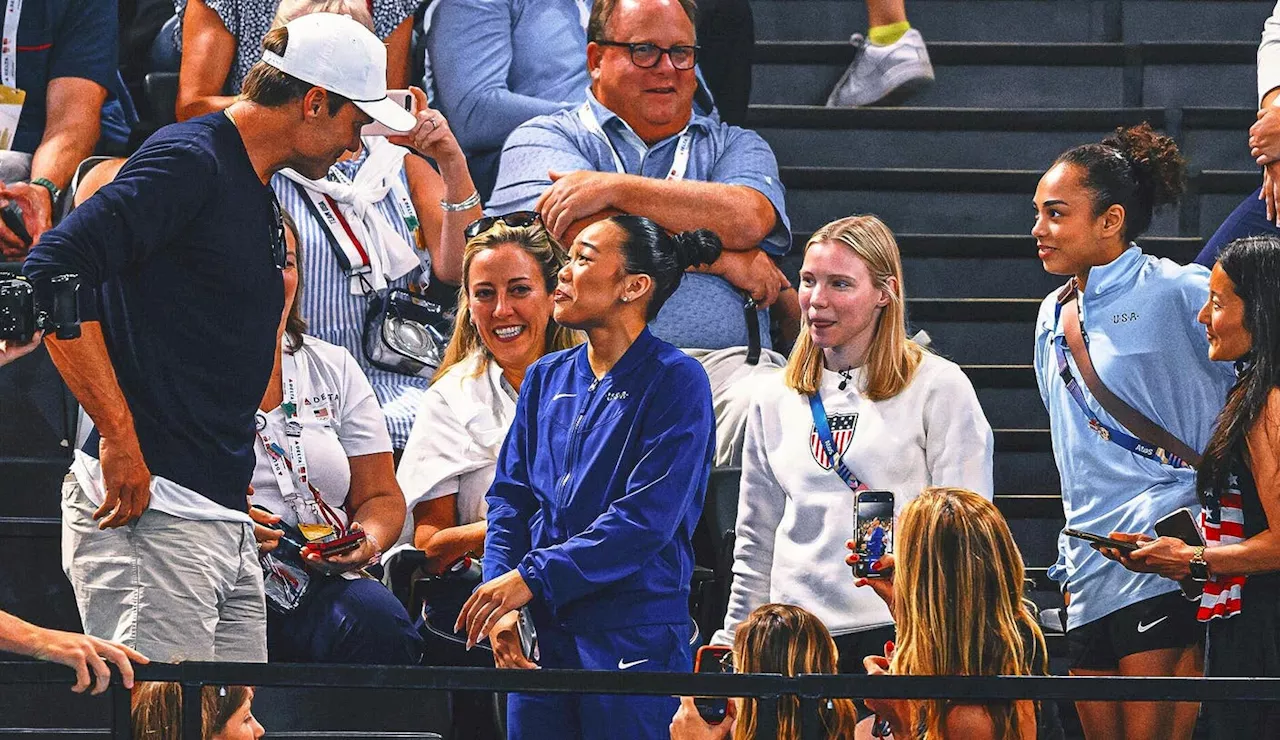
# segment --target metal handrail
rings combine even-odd
[[[1071,701],[1181,701],[1280,702],[1280,678],[1184,678],[1031,676],[999,677],[806,675],[790,678],[778,675],[734,675],[568,670],[517,671],[482,668],[440,668],[436,667],[215,663],[190,662],[178,665],[154,664],[136,667],[137,680],[174,682],[183,685],[184,706],[199,706],[200,688],[206,685],[243,685],[304,688],[398,689],[446,691],[469,690],[508,692],[570,693],[750,697],[760,702],[758,738],[773,738],[776,733],[776,707],[781,696],[800,697],[803,727],[818,726],[818,699],[846,697],[922,699],[935,698],[976,701],[1029,699]],[[28,662],[0,662],[0,684],[66,684],[70,679],[68,668],[51,664]],[[130,739],[129,696],[116,679],[113,685],[112,738]],[[196,713],[184,716],[184,737],[200,738],[200,716]]]

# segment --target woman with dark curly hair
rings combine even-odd
[[[1143,124],[1063,153],[1042,178],[1036,190],[1034,236],[1045,271],[1072,279],[1042,303],[1037,323],[1034,361],[1040,392],[1048,411],[1067,527],[1088,532],[1151,532],[1156,521],[1182,507],[1197,508],[1195,466],[1233,379],[1230,365],[1210,361],[1205,333],[1194,317],[1208,297],[1208,271],[1198,265],[1182,266],[1143,253],[1133,241],[1149,228],[1155,208],[1174,203],[1183,192],[1185,163],[1172,140]],[[1182,598],[1174,581],[1126,570],[1080,540],[1063,536],[1050,576],[1060,582],[1067,600],[1067,634],[1072,674],[1162,676],[1199,674],[1202,631],[1195,620],[1195,606]],[[1152,703],[1083,702],[1077,704],[1087,738],[1190,738],[1196,705],[1174,707]]]

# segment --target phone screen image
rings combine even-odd
[[[891,494],[883,494],[874,498],[859,496],[856,506],[856,549],[859,559],[855,566],[855,574],[861,577],[874,577],[878,574],[872,569],[872,565],[885,555],[893,552],[894,505]],[[886,499],[878,501],[882,496]]]
[[[695,664],[695,673],[733,673],[731,648],[724,646],[704,646],[698,649]],[[720,724],[727,718],[728,697],[695,697],[694,703],[701,717],[710,724]]]

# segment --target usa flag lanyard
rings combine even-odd
[[[305,523],[310,516],[333,527],[339,534],[346,533],[340,517],[324,501],[320,492],[310,483],[305,452],[302,442],[302,425],[298,415],[297,359],[294,353],[282,351],[281,363],[283,394],[281,409],[285,415],[285,432],[289,447],[288,453],[276,442],[272,440],[266,429],[265,415],[259,414],[257,435],[265,450],[283,496],[298,515],[300,523]],[[298,484],[311,493],[311,501],[304,502],[294,481],[295,475]]]
[[[815,390],[813,394],[809,396],[809,402],[814,422],[814,427],[825,453],[832,462],[833,469],[854,493],[867,489],[866,485],[861,482],[843,462],[842,456],[837,450],[826,411],[819,391]]]

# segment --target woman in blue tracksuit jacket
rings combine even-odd
[[[584,229],[574,243],[554,294],[556,323],[585,332],[587,344],[544,357],[528,370],[490,492],[482,584],[463,608],[457,624],[467,629],[469,644],[490,637],[498,667],[535,667],[522,656],[516,625],[518,609],[528,604],[537,630],[540,666],[602,670],[689,671],[691,666],[688,596],[693,564],[691,538],[700,514],[715,447],[715,426],[708,378],[698,362],[652,335],[647,328],[689,267],[715,261],[721,242],[709,231],[686,232],[672,237],[647,218],[616,215]],[[679,701],[671,697],[511,694],[507,707],[510,738],[664,738]]]
[[[1184,164],[1172,140],[1142,125],[1062,154],[1041,180],[1035,195],[1037,252],[1048,273],[1073,277],[1068,286],[1043,300],[1037,322],[1034,361],[1040,393],[1047,408],[1067,527],[1104,535],[1114,532],[1153,532],[1153,523],[1185,506],[1198,512],[1194,469],[1182,460],[1165,454],[1112,417],[1094,397],[1079,370],[1081,356],[1071,353],[1063,328],[1077,315],[1092,364],[1101,380],[1114,394],[1196,452],[1203,450],[1233,379],[1229,364],[1209,362],[1206,335],[1195,317],[1208,296],[1208,270],[1146,255],[1132,241],[1149,227],[1155,206],[1174,202],[1182,191]],[[1077,675],[1171,676],[1196,674],[1204,628],[1195,621],[1196,605],[1182,598],[1176,583],[1158,576],[1129,572],[1078,538],[1059,537],[1059,558],[1048,574],[1061,583],[1068,598],[1066,633],[1071,672]],[[1189,739],[1195,717],[1194,705],[1177,708],[1155,703],[1077,702],[1086,736],[1150,740]]]

